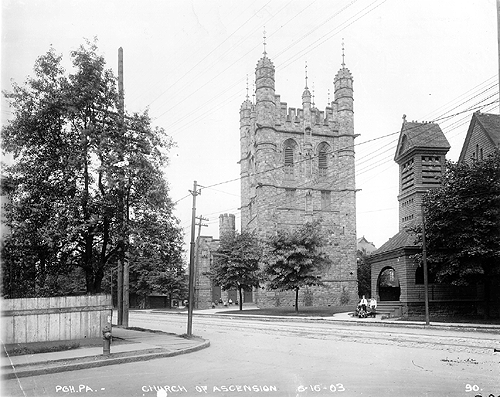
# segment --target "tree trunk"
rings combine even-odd
[[[85,276],[86,280],[86,293],[90,295],[95,294],[94,287],[94,282],[93,271],[92,267],[84,267]]]
[[[299,292],[299,288],[296,288],[295,291],[296,292],[295,297],[295,312],[298,312],[298,300]]]
[[[93,290],[95,294],[98,294],[102,292],[102,280],[104,277],[104,273],[103,268],[101,265],[94,274],[93,283]]]
[[[242,285],[238,286],[239,292],[239,310],[242,311],[242,306],[243,302],[242,295],[242,286],[240,286]]]

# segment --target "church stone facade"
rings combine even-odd
[[[334,80],[334,99],[323,111],[316,108],[307,83],[302,95],[302,108],[289,107],[275,91],[275,67],[264,51],[264,56],[258,61],[255,73],[255,100],[246,99],[240,108],[241,186],[241,229],[255,231],[263,240],[273,235],[277,230],[298,228],[307,222],[319,220],[329,237],[329,244],[325,249],[333,263],[322,277],[325,286],[301,290],[301,305],[323,306],[357,302],[356,259],[355,173],[353,98],[353,77],[343,63]],[[293,293],[269,291],[262,287],[254,292],[253,302],[261,307],[282,305],[293,306]]]
[[[195,276],[194,299],[194,307],[197,309],[206,309],[211,307],[213,303],[217,303],[221,300],[226,303],[230,299],[235,303],[237,299],[236,291],[222,291],[220,286],[214,285],[207,274],[210,270],[214,260],[214,254],[220,246],[220,240],[225,238],[225,236],[235,233],[235,216],[232,214],[221,214],[219,217],[219,239],[215,239],[211,236],[199,236],[196,241],[195,250]],[[251,296],[245,295],[245,303],[251,302]]]

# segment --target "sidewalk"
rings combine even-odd
[[[39,375],[97,367],[164,357],[169,357],[194,352],[211,346],[209,342],[198,337],[187,339],[174,334],[132,330],[113,326],[113,335],[115,342],[111,344],[111,355],[103,356],[103,347],[85,347],[63,351],[6,357],[4,352],[1,357],[1,371],[3,379],[8,379]]]
[[[209,347],[211,342],[198,338],[186,339],[174,334],[132,330],[113,326],[113,335],[115,340],[111,345],[111,355],[103,356],[102,345],[98,347],[82,347],[75,349],[56,352],[6,357],[4,352],[0,358],[0,370],[4,379],[8,379],[46,374],[90,368],[178,355],[197,351]],[[209,316],[225,318],[241,318],[264,321],[311,322],[336,323],[364,326],[374,326],[408,328],[445,329],[466,332],[480,332],[500,334],[500,325],[492,325],[461,323],[432,323],[426,326],[425,322],[409,321],[399,321],[394,319],[368,318],[362,319],[352,316],[352,313],[336,313],[329,317],[270,316],[240,313],[234,313],[235,306],[227,308],[219,308],[194,311],[194,316]],[[164,312],[169,315],[187,315],[187,311],[171,312]],[[156,313],[163,311],[151,309],[140,311]],[[245,306],[244,311],[258,308],[251,306]]]

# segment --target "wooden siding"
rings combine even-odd
[[[20,343],[26,343],[102,337],[101,331],[110,321],[112,313],[111,295],[85,295],[62,297],[9,299],[2,300],[2,336],[5,344]]]

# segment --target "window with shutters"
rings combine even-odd
[[[285,149],[285,166],[292,167],[293,167],[294,162],[293,159],[293,148],[289,146],[288,145]]]
[[[290,178],[293,177],[294,173],[294,160],[296,144],[294,140],[290,139],[286,141],[285,140],[284,149],[284,171],[286,176]]]

